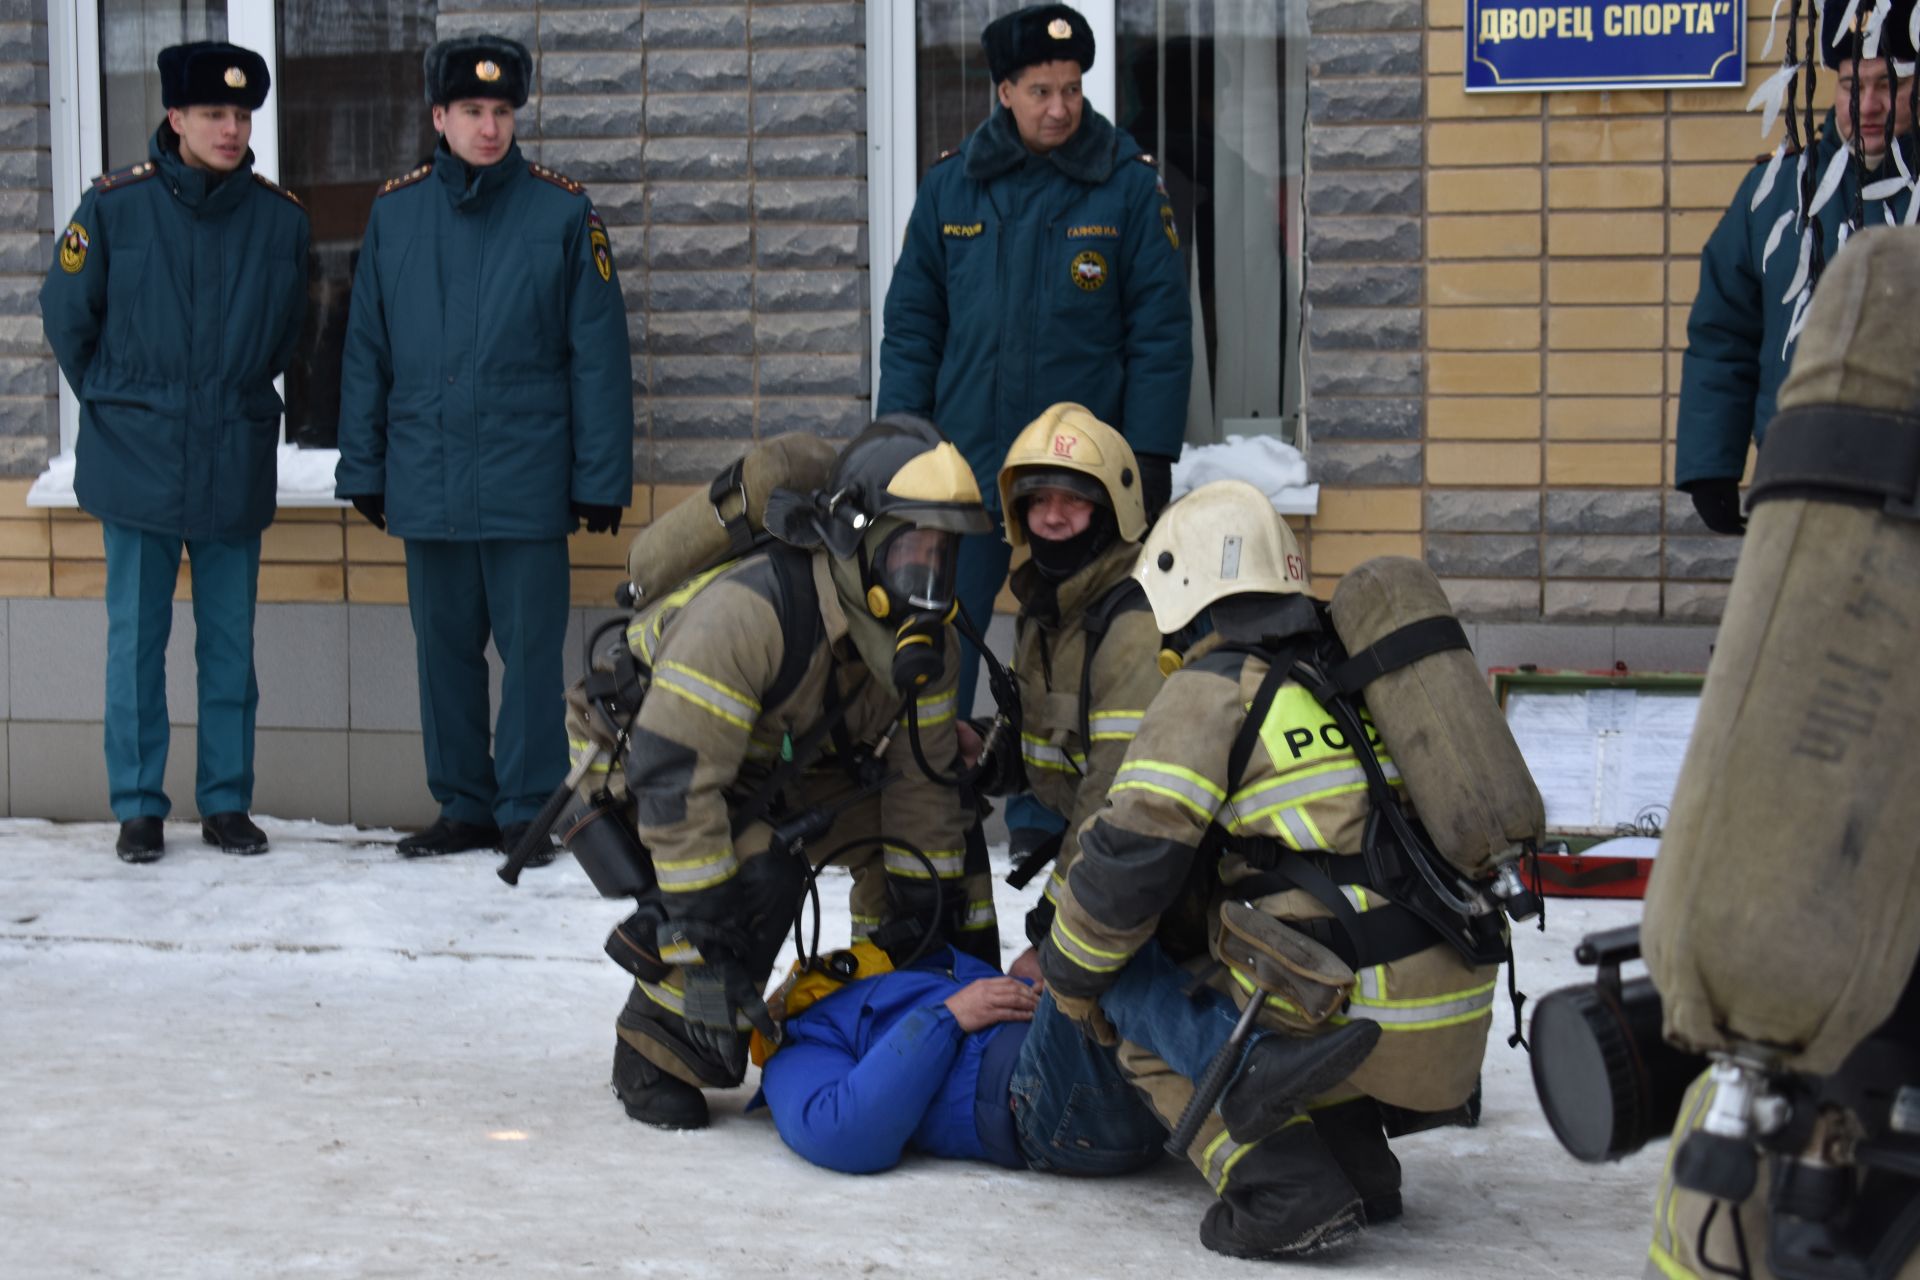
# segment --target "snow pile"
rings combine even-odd
[[[1307,461],[1298,449],[1272,436],[1232,436],[1215,445],[1186,446],[1172,467],[1172,496],[1176,499],[1195,488],[1218,480],[1235,479],[1247,481],[1263,492],[1281,512],[1311,514],[1317,510],[1319,485],[1308,483]]]
[[[283,507],[346,506],[334,496],[334,472],[340,456],[337,449],[304,448],[284,443],[277,448],[278,485],[277,505]],[[78,505],[74,489],[75,458],[68,450],[53,457],[30,489],[26,501],[28,507],[74,508]]]
[[[1123,1179],[1067,1179],[913,1156],[891,1174],[855,1179],[813,1168],[783,1147],[766,1112],[743,1113],[756,1081],[713,1094],[712,1129],[669,1134],[630,1123],[607,1090],[615,1017],[632,984],[599,950],[629,904],[602,900],[568,857],[505,888],[487,855],[401,861],[390,847],[396,834],[267,819],[270,854],[236,859],[202,846],[195,823],[170,822],[165,860],[135,868],[114,859],[112,826],[0,819],[0,1098],[0,1165],[7,1276],[256,1277],[669,1275],[694,1280],[766,1276],[1281,1277],[1282,1271],[1207,1254],[1196,1235],[1211,1195],[1191,1168],[1173,1160]],[[1641,1273],[1664,1143],[1614,1166],[1580,1167],[1555,1144],[1532,1093],[1526,1056],[1503,1045],[1511,1018],[1502,1000],[1487,1053],[1483,1125],[1421,1134],[1395,1143],[1406,1177],[1406,1213],[1324,1267],[1347,1280],[1616,1277]],[[1554,900],[1547,934],[1515,928],[1522,986],[1536,996],[1584,977],[1570,956],[1580,935],[1637,919],[1640,903]],[[822,876],[823,940],[847,938],[846,873]],[[1009,958],[1029,897],[995,884]]]

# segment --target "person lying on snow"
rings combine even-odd
[[[1078,1176],[1114,1175],[1143,1167],[1157,1159],[1168,1131],[1122,1074],[1114,1051],[1086,1037],[1045,992],[1030,948],[1002,976],[972,956],[943,947],[900,971],[875,946],[858,943],[793,973],[769,1006],[786,1017],[777,1049],[755,1036],[755,1059],[763,1064],[760,1096],[787,1146],[812,1163],[846,1173],[879,1173],[897,1165],[907,1151]],[[1189,998],[1188,976],[1150,942],[1099,1002],[1121,1038],[1147,1047],[1196,1081],[1231,1034],[1237,1014],[1229,999],[1204,987]],[[1376,1024],[1357,1022],[1332,1035],[1306,1041],[1261,1034],[1250,1040],[1219,1106],[1236,1134],[1277,1130],[1309,1099],[1344,1078],[1379,1036]]]

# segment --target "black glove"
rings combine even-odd
[[[349,495],[349,501],[364,518],[377,529],[384,530],[386,526],[384,515],[384,494]]]
[[[744,958],[750,946],[746,935],[729,924],[680,917],[659,924],[657,938],[662,961],[683,966],[683,1018],[688,1039],[706,1057],[731,1075],[743,1070],[748,1036],[741,1023],[748,1023],[777,1043],[779,1036]]]
[[[1703,523],[1713,532],[1730,535],[1744,534],[1746,522],[1741,513],[1738,481],[1733,478],[1714,478],[1690,481],[1685,487]]]
[[[570,502],[570,508],[573,516],[584,524],[587,532],[618,534],[623,509],[611,505]]]
[[[1136,453],[1136,459],[1140,472],[1141,493],[1149,523],[1155,520],[1168,503],[1171,495],[1171,468],[1173,460],[1166,456],[1143,453]]]

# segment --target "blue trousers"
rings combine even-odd
[[[565,539],[440,541],[408,539],[405,543],[409,606],[415,636],[424,749],[429,788],[444,817],[465,823],[503,825],[531,820],[567,773],[563,654],[569,602],[569,566]],[[490,636],[504,666],[500,704],[489,751],[489,671],[484,651]]]
[[[1158,1158],[1169,1131],[1120,1070],[1113,1050],[1097,1045],[1060,1011],[1049,996],[1043,995],[1010,1079],[1009,1090],[1020,1146],[1032,1169],[1081,1176],[1106,1176],[1144,1167]],[[1205,987],[1190,998],[1185,989],[1190,976],[1171,962],[1157,944],[1149,940],[1099,1002],[1121,1037],[1154,1053],[1177,1072],[1196,1083],[1231,1034],[1238,1012],[1226,996]],[[1262,1032],[1247,1040],[1248,1049]]]
[[[165,654],[173,619],[172,599],[184,544],[191,561],[198,709],[195,803],[201,815],[250,809],[252,799],[254,743],[258,690],[253,663],[253,636],[261,537],[189,541],[103,521],[108,629],[104,746],[111,807],[117,820],[167,815],[172,806],[163,786],[170,736],[165,677]]]

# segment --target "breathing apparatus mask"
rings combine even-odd
[[[860,544],[859,563],[866,607],[871,616],[893,628],[892,683],[902,692],[910,692],[936,681],[946,666],[945,638],[957,608],[954,590],[959,539],[952,531],[885,520],[871,528]]]

